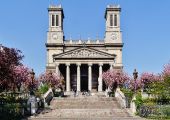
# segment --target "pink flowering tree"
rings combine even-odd
[[[21,51],[17,49],[13,48],[10,48],[0,45],[0,91],[5,91],[3,90],[10,91],[16,91],[16,89],[20,90],[21,86],[26,90],[29,90],[30,88],[30,86],[34,86],[35,90],[36,89],[38,85],[38,81],[36,80],[32,80],[30,76],[30,69],[22,64],[21,60],[22,60],[24,56],[23,56]]]
[[[115,86],[116,88],[116,85],[123,86],[125,82],[130,80],[130,78],[128,74],[124,72],[120,71],[121,72],[113,70],[109,70],[107,71],[102,74],[102,78],[104,81],[107,87],[112,88]]]
[[[164,82],[162,76],[163,75],[150,73],[148,72],[144,72],[143,74],[142,72],[140,79],[143,90],[143,91],[147,93],[155,96],[155,97],[160,95],[161,94],[162,94],[163,87],[164,85],[163,86]]]
[[[39,79],[40,82],[44,84],[46,84],[53,88],[59,88],[57,87],[61,86],[61,79],[59,75],[57,73],[53,72],[46,72],[42,74],[41,74],[38,79]]]
[[[23,57],[22,53],[21,51],[14,48],[9,48],[1,45],[0,48],[0,90],[6,90],[11,89],[8,87],[11,87],[11,84],[14,83],[15,78],[14,74],[14,70],[15,66],[22,65],[21,61]]]
[[[140,90],[142,87],[142,83],[140,79],[133,80],[135,79],[131,78],[129,85],[129,87],[128,88],[133,91],[135,92],[136,91]]]
[[[17,66],[15,66],[14,69],[14,76],[13,74],[14,78],[14,84],[15,86],[13,87],[18,88],[18,91],[20,91],[21,85],[23,85],[29,80],[30,72],[29,68],[25,66],[21,65]]]
[[[24,82],[23,86],[25,89],[23,90],[28,91],[33,90],[33,91],[37,90],[40,84],[39,80],[37,79],[39,78],[34,77],[36,78],[32,79],[30,74],[29,73],[28,79]]]
[[[170,63],[169,63],[165,65],[164,64],[164,68],[162,73],[162,77],[164,81],[162,86],[163,86],[161,89],[163,94],[161,94],[164,98],[165,99],[169,99],[170,101]]]
[[[162,81],[161,76],[162,75],[156,75],[152,73],[147,72],[143,72],[145,73],[142,73],[140,79],[143,85],[156,82]]]
[[[164,64],[164,68],[162,73],[164,77],[170,77],[170,63],[169,63],[165,65]]]

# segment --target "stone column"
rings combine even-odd
[[[88,90],[90,90],[91,92],[92,88],[92,64],[90,64],[92,63],[88,64]]]
[[[60,73],[59,68],[59,63],[54,64],[56,65],[56,72],[59,76]]]
[[[99,72],[98,85],[98,91],[101,92],[102,92],[102,90],[103,84],[101,83],[103,83],[102,80],[102,68],[103,64],[100,63],[99,66]]]
[[[66,91],[69,92],[70,90],[70,64],[68,62],[66,65]]]
[[[110,64],[110,70],[114,69],[113,68],[113,64],[111,62]]]
[[[80,92],[81,90],[81,85],[80,87],[81,83],[80,72],[80,68],[81,64],[79,62],[77,65],[77,91]]]

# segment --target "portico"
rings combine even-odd
[[[107,63],[105,63],[99,62],[101,63],[89,62],[90,63],[84,62],[70,62],[64,63],[60,62],[62,63],[58,63],[56,67],[56,71],[60,70],[61,69],[65,66],[65,72],[59,74],[63,74],[64,77],[65,75],[66,85],[66,91],[69,92],[74,89],[76,89],[78,92],[83,91],[97,91],[102,92],[103,90],[102,74],[103,70],[103,66],[107,65],[106,66],[106,70],[107,69],[110,69],[111,66],[109,66],[111,64]],[[71,69],[75,69],[76,73],[77,74],[70,74]],[[100,74],[96,74],[95,70],[93,70],[97,68],[95,67],[98,67],[98,73]],[[62,65],[61,67],[59,66]],[[84,68],[86,67],[87,69]]]

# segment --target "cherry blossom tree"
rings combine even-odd
[[[136,91],[142,88],[142,84],[143,85],[140,79],[138,79],[134,80],[132,77],[129,83],[128,89],[131,89],[132,91]]]
[[[162,79],[161,75],[158,74],[156,75],[152,73],[146,72],[145,72],[141,74],[140,81],[141,81],[143,85],[151,83],[156,82],[162,81]]]
[[[0,46],[0,89],[3,90],[10,90],[15,91],[17,87],[19,91],[21,86],[21,85],[26,89],[30,89],[30,86],[34,86],[34,88],[37,88],[38,84],[38,81],[36,80],[32,81],[32,79],[30,77],[30,69],[22,64],[21,61],[22,60],[24,56],[23,56],[21,51],[17,49],[13,48],[9,48],[4,46]]]
[[[53,72],[46,72],[42,74],[41,74],[38,79],[39,79],[40,82],[44,84],[47,84],[53,88],[57,88],[57,87],[61,86],[61,79],[59,75],[57,73]]]
[[[30,74],[30,69],[28,67],[21,65],[17,66],[15,66],[14,69],[14,84],[16,88],[17,86],[19,92],[20,90],[21,85],[24,85],[28,80],[29,82],[30,76],[29,78]]]
[[[130,80],[130,78],[128,74],[122,71],[110,70],[107,71],[102,74],[102,78],[104,81],[107,87],[111,87],[112,88],[114,84],[118,84],[118,85],[122,86],[125,82]]]
[[[170,77],[170,63],[169,63],[165,65],[164,64],[164,68],[162,73],[164,77]]]
[[[142,73],[140,78],[141,84],[142,85],[141,88],[142,88],[144,92],[148,93],[150,96],[150,94],[156,96],[154,97],[160,96],[161,93],[162,95],[163,90],[164,92],[163,87],[164,81],[161,74],[156,74],[147,72],[143,72],[145,73]]]
[[[25,89],[23,90],[28,91],[37,90],[40,84],[40,80],[39,82],[38,78],[34,77],[36,78],[32,79],[30,74],[29,74],[28,78],[25,82],[24,80],[23,86]]]
[[[169,63],[165,65],[164,64],[164,68],[162,74],[162,75],[164,82],[162,86],[163,86],[161,89],[162,93],[163,94],[161,94],[163,98],[168,100],[169,102],[170,98],[170,63]]]
[[[14,75],[14,70],[15,66],[22,65],[21,61],[23,57],[22,52],[20,50],[13,48],[8,48],[4,46],[0,46],[1,47],[0,52],[0,86],[1,90],[7,89],[6,90],[10,87],[11,82],[12,83],[14,83],[15,78]]]

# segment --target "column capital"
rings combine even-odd
[[[88,63],[88,66],[92,66],[93,64],[92,63]]]
[[[103,63],[98,63],[99,66],[103,66]]]
[[[66,63],[66,66],[70,66],[70,63]]]
[[[61,64],[59,63],[55,63],[55,66],[59,66]]]
[[[75,65],[80,66],[81,66],[81,63],[78,63]]]
[[[114,65],[114,62],[109,62],[110,65]]]

